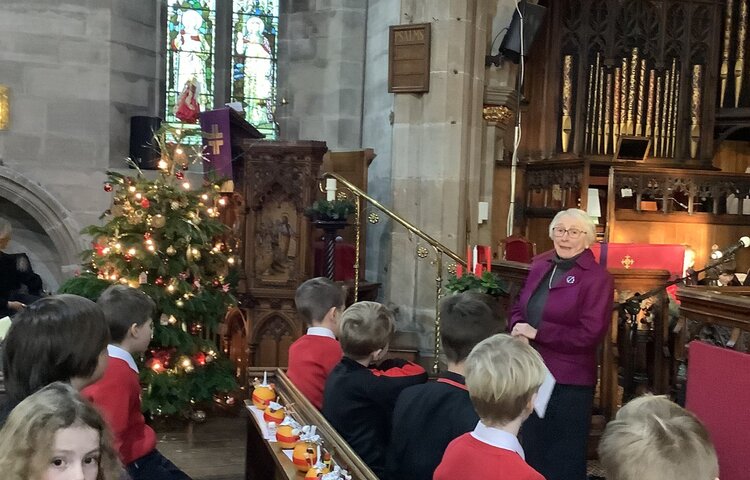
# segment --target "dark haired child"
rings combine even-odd
[[[295,341],[289,348],[287,376],[317,409],[321,409],[323,402],[323,390],[327,377],[336,364],[341,360],[343,353],[340,345],[336,338],[338,331],[338,321],[345,304],[345,293],[343,288],[327,278],[319,277],[307,280],[298,287],[295,296],[295,304],[299,315],[309,327],[306,334]]]
[[[340,340],[344,355],[340,363],[333,369],[326,382],[324,393],[323,412],[325,417],[376,475],[383,478],[385,474],[387,446],[389,442],[391,420],[395,402],[402,390],[412,385],[423,383],[427,380],[427,374],[421,366],[399,359],[391,359],[380,362],[387,353],[390,337],[394,330],[395,320],[392,312],[380,303],[364,301],[353,304],[345,311],[340,322]],[[375,368],[368,367],[377,362],[381,363]]]
[[[401,392],[395,405],[388,459],[388,471],[390,480],[431,480],[447,446],[455,438],[474,429],[479,420],[470,399],[464,377],[464,363],[472,348],[481,341],[505,329],[505,321],[496,317],[481,294],[465,292],[443,298],[440,303],[442,348],[447,360],[447,371],[442,372],[436,381],[410,387]]]
[[[109,333],[101,308],[90,300],[76,295],[63,294],[43,298],[28,306],[16,315],[5,339],[3,347],[3,370],[7,399],[0,411],[0,427],[4,424],[11,410],[24,399],[47,385],[57,381],[67,382],[79,390],[101,377],[107,365],[107,345]]]
[[[115,446],[131,480],[186,480],[191,479],[156,449],[157,438],[153,429],[146,424],[141,409],[139,372],[133,356],[145,353],[152,338],[155,307],[154,301],[140,290],[123,285],[115,285],[106,289],[97,301],[104,313],[113,342],[108,346],[109,364],[101,380],[84,389],[82,394],[92,402],[102,414],[115,438]]]

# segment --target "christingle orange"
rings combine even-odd
[[[254,383],[255,387],[252,394],[252,401],[255,407],[261,410],[263,410],[267,408],[271,402],[276,400],[276,393],[273,385],[267,383],[267,372],[264,372],[264,377],[262,383]]]
[[[317,462],[320,457],[319,453],[321,441],[319,435],[317,435],[315,426],[307,425],[303,427],[303,431],[299,441],[294,448],[292,456],[292,460],[296,468],[302,472],[306,472],[312,468]]]
[[[300,438],[301,428],[298,423],[291,418],[291,416],[287,416],[278,427],[276,433],[276,437],[277,443],[281,449],[293,449]]]
[[[264,411],[263,417],[266,422],[274,422],[279,425],[284,419],[286,415],[284,407],[280,404],[274,401],[270,401],[268,407]]]

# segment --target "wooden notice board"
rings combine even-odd
[[[430,55],[430,40],[431,26],[428,22],[423,24],[414,24],[390,26],[389,37],[389,58],[388,89],[389,93],[424,93],[429,91]]]

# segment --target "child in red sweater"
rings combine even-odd
[[[327,278],[318,277],[306,281],[299,286],[295,295],[295,304],[299,315],[309,327],[306,334],[298,339],[291,345],[289,350],[287,375],[294,384],[310,401],[317,409],[322,409],[324,385],[330,372],[344,355],[337,339],[339,318],[345,307],[345,293],[343,288]]]
[[[473,404],[480,420],[473,432],[466,433],[452,441],[448,446],[440,464],[434,474],[434,480],[452,480],[458,478],[480,478],[488,480],[544,480],[543,476],[525,463],[523,450],[517,438],[522,423],[531,413],[536,395],[546,376],[546,368],[539,354],[527,343],[505,334],[497,334],[477,344],[468,357],[465,364],[465,381]]]
[[[146,424],[141,409],[139,373],[133,356],[143,354],[149,345],[153,332],[153,316],[155,309],[154,301],[140,290],[122,285],[114,285],[104,291],[97,302],[104,312],[110,331],[112,343],[108,346],[109,362],[103,378],[83,390],[82,394],[92,402],[102,414],[114,435],[116,448],[131,480],[190,480],[189,476],[160,454],[156,448],[157,439],[154,430]]]

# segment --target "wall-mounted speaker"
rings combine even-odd
[[[130,140],[129,147],[130,157],[133,161],[140,169],[153,170],[158,169],[158,162],[160,158],[160,154],[158,146],[154,140],[154,132],[160,128],[162,120],[158,117],[146,116],[132,116],[130,123]]]
[[[499,54],[517,64],[521,55],[521,25],[523,22],[523,56],[527,55],[539,29],[544,19],[546,11],[546,7],[529,3],[523,0],[518,3],[518,8],[514,10],[512,20],[504,37],[501,43],[499,51]]]

